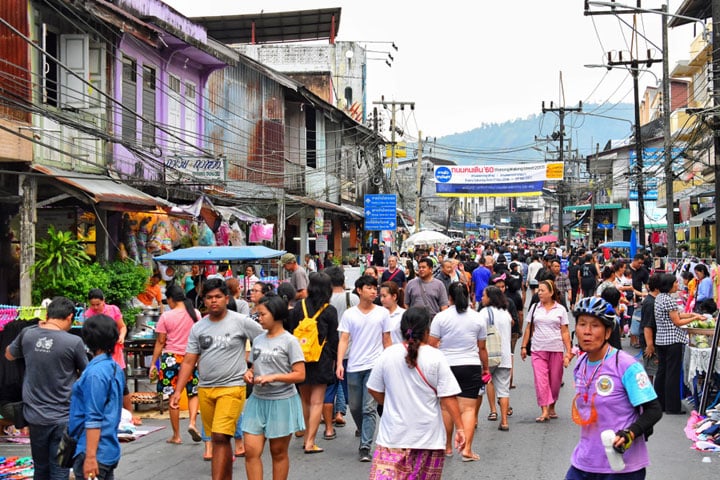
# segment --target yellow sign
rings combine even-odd
[[[546,164],[546,180],[562,180],[564,176],[564,162],[550,162]]]
[[[397,142],[395,146],[395,158],[407,158],[406,142]],[[392,158],[392,145],[386,145],[386,151],[385,158]]]

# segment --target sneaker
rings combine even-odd
[[[372,458],[370,454],[370,449],[368,448],[360,448],[359,453],[359,461],[362,462],[368,462],[372,461]]]

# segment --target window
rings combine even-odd
[[[171,136],[169,136],[167,144],[171,150],[178,150],[179,144],[177,137],[181,137],[181,81],[177,76],[170,75],[168,83],[169,90],[168,99],[168,129]]]
[[[142,145],[148,147],[152,147],[156,145],[155,129],[156,113],[156,70],[149,66],[143,66],[142,106],[142,115],[143,119],[142,130]]]
[[[122,63],[122,139],[133,144],[137,141],[137,120],[136,116],[137,96],[137,64],[135,60],[127,57],[124,57]]]
[[[317,142],[316,131],[317,127],[316,122],[316,113],[314,108],[305,108],[306,114],[305,118],[306,122],[306,167],[317,168]]]
[[[192,144],[200,144],[197,140],[198,128],[197,122],[198,112],[196,88],[195,84],[186,81],[185,86],[185,140]]]

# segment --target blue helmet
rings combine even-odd
[[[573,313],[576,318],[582,315],[590,315],[595,317],[602,321],[607,328],[612,328],[615,324],[615,311],[611,304],[602,298],[596,297],[587,297],[580,300],[576,305]]]

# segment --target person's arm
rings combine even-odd
[[[563,362],[565,367],[567,367],[574,356],[572,352],[571,336],[570,335],[568,325],[561,325],[560,329],[563,342],[565,350],[565,354],[563,358]]]
[[[487,340],[483,339],[478,341],[479,355],[483,368],[483,375],[490,373],[488,354],[486,346],[486,341]]]
[[[653,337],[653,329],[649,327],[643,328],[643,333],[646,344],[646,348],[643,355],[647,358],[649,358],[653,356],[655,352],[655,349]]]
[[[5,358],[9,361],[13,361],[17,358],[10,353],[10,347],[9,344],[6,348],[5,354]]]
[[[295,297],[295,300],[300,300],[306,298],[307,298],[308,294],[306,289],[300,289],[302,290],[298,290]]]
[[[662,418],[662,408],[660,402],[655,399],[640,405],[642,412],[639,416],[636,421],[626,428],[617,432],[615,437],[614,446],[619,447],[623,445],[627,447],[636,438],[642,435],[649,436],[652,432],[653,426]]]
[[[680,327],[688,324],[692,322],[692,321],[704,319],[704,315],[693,313],[681,313],[677,310],[671,310],[669,313],[669,317],[675,326]]]
[[[455,434],[454,445],[456,450],[461,451],[465,446],[466,440],[458,401],[456,396],[450,397],[441,397],[440,401],[442,409],[450,414],[452,421],[455,426]]]
[[[252,372],[249,377],[255,385],[263,385],[274,382],[279,382],[291,384],[302,383],[305,379],[305,364],[303,361],[292,364],[291,372],[287,373],[278,373],[259,376],[255,376]]]
[[[179,402],[181,394],[183,391],[195,368],[200,354],[190,353],[186,352],[178,376],[175,391],[170,398],[169,405],[171,409],[179,409]]]
[[[531,313],[530,321],[526,323],[521,343],[521,358],[524,362],[528,354],[527,347],[530,341],[531,332],[530,331],[533,322]],[[534,308],[533,311],[534,314]]]
[[[343,380],[344,378],[344,373],[343,360],[348,347],[350,335],[348,332],[340,332],[340,336],[338,345],[336,369],[336,374],[338,379]]]
[[[153,370],[157,371],[156,364],[160,356],[165,345],[166,345],[167,335],[166,333],[158,333],[152,356],[151,363],[149,370],[149,375],[152,376]]]
[[[97,449],[99,444],[101,433],[101,428],[86,428],[86,447],[85,458],[83,466],[83,477],[87,479],[91,479],[99,475],[99,468],[97,460]]]
[[[385,393],[383,392],[378,392],[369,388],[368,387],[368,392],[378,404],[383,405],[384,403]]]
[[[440,338],[430,335],[428,338],[427,344],[435,348],[439,348],[440,342]]]
[[[390,332],[383,332],[383,348],[387,348],[392,345],[392,341],[391,334]]]

